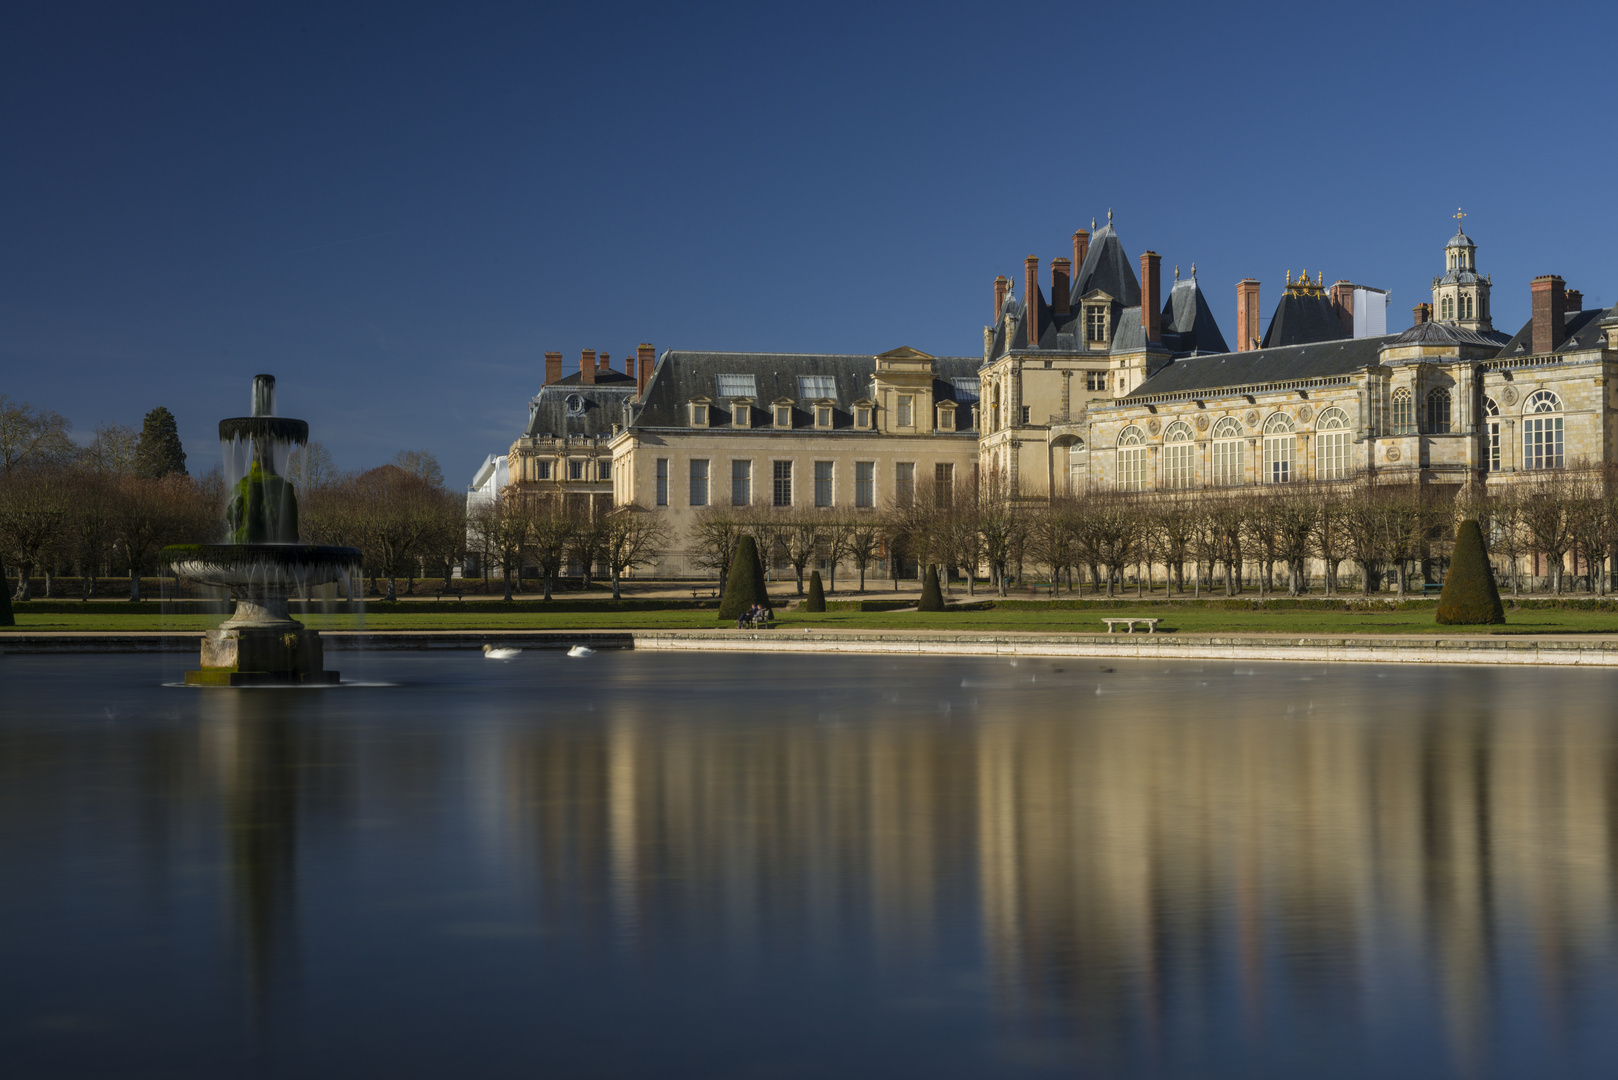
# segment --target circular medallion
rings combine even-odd
[[[1248,427],[1257,427],[1259,416],[1257,410],[1249,410],[1245,416],[1245,422]]]
[[[1161,424],[1158,419],[1154,418],[1148,421],[1147,428],[1150,435],[1155,436],[1159,434],[1161,430]]]
[[[1299,408],[1297,415],[1299,421],[1303,423],[1309,423],[1313,417],[1313,412],[1309,405],[1305,405]]]
[[[1503,391],[1501,395],[1502,401],[1507,405],[1514,405],[1518,398],[1515,388],[1508,386]]]
[[[1207,431],[1210,425],[1209,418],[1205,415],[1198,415],[1195,420],[1195,425],[1198,431]]]
[[[1398,461],[1401,455],[1400,450],[1396,447],[1389,447],[1386,452],[1386,459],[1390,461]]]

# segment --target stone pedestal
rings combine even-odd
[[[263,606],[239,601],[235,616],[204,636],[201,648],[201,669],[185,673],[187,685],[238,686],[300,684],[309,685],[336,684],[340,673],[323,669],[323,646],[318,633],[285,616],[283,598],[279,615]]]

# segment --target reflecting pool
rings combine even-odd
[[[342,654],[338,667],[370,684],[317,690],[190,690],[166,686],[184,661],[162,656],[0,657],[0,1076],[733,1076],[1478,1077],[1618,1075],[1618,725],[1618,672],[1515,669],[603,652],[581,659],[532,650],[502,663],[473,652]]]

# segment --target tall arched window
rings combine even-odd
[[[1240,425],[1234,418],[1226,417],[1215,423],[1212,435],[1212,484],[1219,486],[1241,485],[1245,480],[1243,457],[1243,439]]]
[[[1483,403],[1487,438],[1484,471],[1498,472],[1501,466],[1500,453],[1500,432],[1499,407],[1493,398],[1485,397]]]
[[[1117,465],[1117,487],[1122,490],[1138,491],[1144,489],[1146,449],[1144,431],[1137,426],[1131,425],[1122,430],[1118,438]]]
[[[1323,480],[1333,480],[1346,478],[1348,474],[1348,449],[1350,436],[1348,415],[1340,408],[1332,407],[1321,412],[1317,425],[1316,454],[1316,476]]]
[[[1540,469],[1561,468],[1564,463],[1564,425],[1561,402],[1555,394],[1547,390],[1540,390],[1529,396],[1524,406],[1523,437],[1523,465],[1525,469]]]
[[[1415,432],[1415,422],[1412,393],[1409,389],[1402,387],[1393,391],[1391,398],[1391,434],[1410,434]]]
[[[1177,421],[1169,426],[1164,433],[1163,466],[1163,488],[1182,489],[1192,487],[1194,478],[1193,435],[1189,424]]]
[[[1440,318],[1446,320],[1453,318],[1453,301],[1451,297],[1445,296],[1440,303]]]
[[[1451,395],[1446,388],[1434,388],[1427,394],[1427,431],[1434,434],[1447,433],[1451,430]]]
[[[1278,412],[1272,415],[1264,426],[1262,483],[1290,483],[1294,478],[1294,460],[1296,445],[1295,424],[1286,414]]]

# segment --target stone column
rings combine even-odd
[[[1501,417],[1501,472],[1506,473],[1514,473],[1517,468],[1516,464],[1519,459],[1515,433],[1515,420],[1511,418]]]

